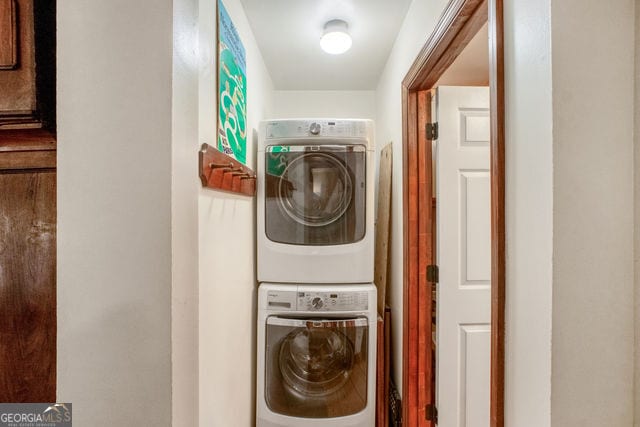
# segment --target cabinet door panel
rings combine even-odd
[[[17,38],[17,64],[14,69],[0,69],[0,116],[9,117],[15,116],[16,120],[24,120],[24,116],[32,115],[37,108],[36,101],[35,31],[34,26],[34,0],[16,0],[12,3],[16,6],[15,12],[17,26],[15,30]],[[0,0],[0,3],[4,3],[8,0]]]
[[[56,170],[28,171],[0,171],[0,402],[54,402],[56,398],[55,385],[56,379]]]
[[[0,0],[0,69],[13,69],[17,64],[17,32],[16,9],[15,0]]]

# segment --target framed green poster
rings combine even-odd
[[[224,6],[222,0],[218,0],[217,24],[218,32],[218,61],[217,65],[218,115],[217,148],[224,153],[233,157],[245,165],[247,161],[247,134],[246,111],[246,53],[237,31]]]

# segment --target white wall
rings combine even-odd
[[[518,0],[505,3],[504,19],[506,130],[506,305],[505,424],[510,427],[542,427],[550,425],[551,363],[551,346],[553,198],[552,102],[550,19],[550,0],[537,1]]]
[[[635,96],[634,115],[635,119],[634,134],[634,149],[635,153],[634,158],[634,216],[635,220],[634,227],[634,259],[635,281],[635,383],[634,427],[640,427],[640,113],[640,0],[636,0],[635,5]]]
[[[200,290],[199,313],[199,387],[200,397],[199,420],[201,426],[253,426],[255,417],[255,390],[256,295],[255,256],[255,199],[207,189],[201,189],[199,193],[199,245],[200,257],[199,276]],[[236,27],[246,50],[247,59],[248,145],[248,165],[255,170],[256,131],[259,121],[270,114],[273,86],[239,0],[225,0],[226,8]],[[200,141],[215,145],[216,126],[215,79],[216,62],[215,29],[215,0],[201,0],[199,15],[200,84],[199,95],[199,129]]]
[[[553,426],[630,426],[633,421],[634,319],[633,308],[633,177],[634,19],[633,0],[606,2],[575,0],[553,0],[551,12],[552,27],[553,99],[554,217],[553,274],[552,379],[551,412]],[[606,408],[606,411],[592,411],[596,407]]]
[[[279,90],[274,92],[273,99],[273,118],[354,118],[375,119],[375,91],[369,91],[287,91]]]
[[[196,154],[199,148],[198,129],[198,39],[197,34],[199,0],[173,0],[173,78],[172,97],[173,101],[172,140],[172,219],[171,226],[172,248],[172,329],[171,334],[172,348],[172,427],[193,427],[198,425],[198,283],[198,242],[198,202],[200,182],[195,172]]]
[[[387,294],[392,311],[393,361],[393,379],[400,392],[402,392],[402,341],[403,263],[402,258],[403,250],[402,241],[403,237],[402,162],[401,83],[418,53],[432,31],[447,2],[446,0],[414,0],[411,4],[379,81],[376,91],[376,146],[378,151],[388,143],[393,142],[392,212],[391,247],[391,268]]]
[[[167,0],[89,2],[81,0],[58,1],[57,77],[58,111],[58,334],[57,401],[74,403],[74,424],[91,426],[138,425],[169,426],[171,418],[171,128],[172,110],[170,89],[172,82],[172,2]]]

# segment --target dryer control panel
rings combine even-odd
[[[266,132],[266,139],[294,138],[307,137],[362,138],[367,138],[367,127],[365,121],[351,120],[284,120],[267,123]]]

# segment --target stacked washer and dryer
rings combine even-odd
[[[258,294],[257,427],[281,427],[332,426],[373,427],[375,419],[376,291],[373,282],[374,240],[374,160],[373,122],[369,120],[286,119],[261,122],[259,133],[258,162],[257,255],[259,289]]]

